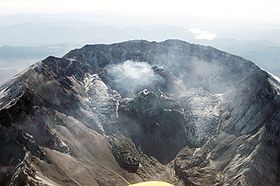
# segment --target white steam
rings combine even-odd
[[[113,88],[117,89],[119,91],[127,96],[132,96],[137,92],[142,90],[146,88],[150,88],[159,83],[162,81],[162,77],[154,73],[154,72],[151,66],[146,62],[136,62],[128,60],[123,63],[107,67],[107,72],[110,78],[111,83],[113,83]]]
[[[184,80],[186,88],[201,87],[202,87],[207,90],[214,93],[220,93],[224,91],[227,87],[226,81],[226,75],[228,75],[226,71],[222,65],[218,63],[212,62],[208,62],[206,61],[193,58],[191,62],[191,64],[189,68],[191,69],[189,73],[183,73],[184,77],[180,77]]]

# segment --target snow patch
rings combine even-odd
[[[196,28],[192,28],[191,30],[190,28],[190,32],[192,32],[195,36],[194,38],[198,40],[212,40],[216,38],[216,34],[208,32],[209,31],[204,31]]]
[[[0,100],[5,97],[7,96],[7,92],[5,88],[4,89],[0,91]]]
[[[221,101],[222,94],[212,94],[202,88],[194,88],[196,89],[191,89],[184,94],[184,99],[187,100],[187,101],[190,106],[192,114],[193,122],[196,128],[196,131],[198,138],[199,141],[206,137],[209,133],[214,127],[217,123],[216,119],[218,118],[220,113],[219,112],[218,106]]]
[[[87,74],[84,80],[84,84],[86,92],[88,92],[90,88],[93,84],[94,83],[93,80],[99,77],[98,76],[97,74]]]

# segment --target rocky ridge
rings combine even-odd
[[[87,45],[82,48],[71,51],[62,58],[49,57],[32,66],[0,87],[0,185],[126,185],[146,180],[162,180],[178,185],[276,185],[280,183],[279,176],[279,134],[279,92],[280,88],[278,80],[249,61],[210,47],[191,44],[177,40],[169,40],[157,43],[139,40],[107,45]]]

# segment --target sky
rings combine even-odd
[[[280,22],[280,13],[279,9],[280,5],[280,0],[0,0],[0,11],[2,15],[21,13],[33,13],[31,12],[47,13],[82,12],[106,12],[126,14],[151,15],[149,16],[158,15],[169,15],[178,16],[180,15],[185,16],[189,15],[198,16],[205,16],[215,18],[235,19],[253,21],[276,22]]]
[[[210,45],[256,62],[261,66],[275,74],[280,75],[279,55],[280,47],[280,0],[0,0],[0,84],[4,74],[6,78],[15,73],[15,67],[10,71],[5,67],[10,67],[12,63],[16,66],[21,63],[26,65],[21,66],[21,70],[30,65],[30,61],[16,63],[5,58],[1,61],[1,49],[3,55],[8,56],[4,45],[13,46],[36,47],[26,50],[10,48],[11,56],[21,59],[23,54],[32,58],[31,63],[35,58],[40,60],[43,56],[35,56],[37,49],[41,51],[41,46],[48,46],[53,55],[62,55],[72,48],[94,43],[111,43],[134,39],[144,39],[152,41],[161,41],[172,38],[205,45]]]

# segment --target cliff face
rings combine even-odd
[[[131,41],[107,45],[90,45],[71,51],[62,58],[49,57],[32,66],[0,87],[0,185],[7,185],[66,185],[125,185],[145,180],[162,180],[178,185],[277,185],[280,181],[279,126],[280,86],[278,80],[252,63],[241,58],[209,47],[191,44],[177,40],[168,40],[163,42]]]

